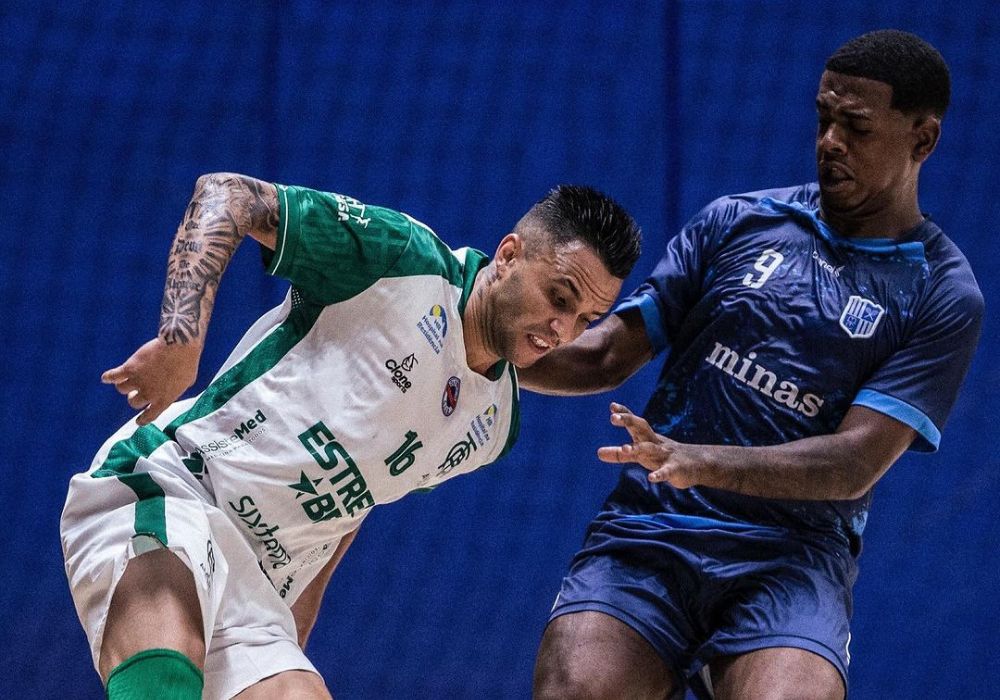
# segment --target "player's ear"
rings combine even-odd
[[[509,269],[512,263],[522,256],[524,247],[524,239],[518,234],[513,232],[506,235],[500,242],[497,248],[494,258],[494,262],[498,273],[503,274]]]
[[[921,163],[933,152],[940,138],[941,130],[941,118],[929,113],[927,116],[918,117],[913,126],[914,143],[912,153],[912,157],[916,162]]]

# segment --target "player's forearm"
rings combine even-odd
[[[619,386],[649,360],[652,354],[642,329],[634,323],[630,327],[618,315],[611,315],[600,324],[586,331],[572,343],[555,349],[531,367],[518,371],[519,383],[525,388],[540,393],[556,395],[577,395],[597,393],[610,390]]]
[[[618,380],[607,372],[602,363],[602,353],[592,348],[574,345],[556,349],[533,366],[518,370],[518,381],[521,386],[534,392],[552,395],[578,395],[598,393],[618,387],[624,379]]]
[[[277,231],[278,211],[277,198],[273,186],[249,177],[227,173],[217,173],[200,177],[173,242],[169,256],[158,334],[165,343],[198,346],[203,345],[220,280],[224,271],[244,236],[251,232],[266,243],[267,234]]]
[[[696,484],[758,497],[805,500],[844,500],[857,498],[865,494],[877,478],[889,466],[869,463],[848,435],[833,434],[802,439],[781,445],[762,447],[706,446],[691,446],[690,477]]]

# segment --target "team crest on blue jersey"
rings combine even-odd
[[[461,380],[455,376],[451,376],[448,380],[442,396],[441,407],[443,413],[446,417],[451,415],[457,406],[461,384]]]
[[[843,311],[839,321],[840,326],[846,331],[851,338],[868,338],[873,335],[885,311],[882,306],[872,301],[853,294],[849,299]]]
[[[430,345],[436,354],[440,354],[448,329],[448,321],[446,312],[441,305],[434,305],[421,319],[418,323],[417,327]]]

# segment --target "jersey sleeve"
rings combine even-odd
[[[413,223],[405,214],[390,209],[364,204],[348,196],[297,187],[278,185],[279,217],[277,244],[274,251],[264,251],[264,261],[270,274],[289,280],[307,300],[323,304],[332,304],[351,298],[376,282],[394,265],[407,247],[413,232]]]
[[[726,197],[712,202],[688,222],[681,231],[668,242],[664,254],[649,277],[631,294],[616,306],[613,312],[619,314],[636,308],[641,314],[653,352],[657,354],[672,344],[675,334],[688,312],[701,296],[707,263],[725,232],[741,208],[741,201]]]
[[[952,286],[929,297],[909,342],[886,361],[865,384],[855,397],[853,404],[867,407],[890,416],[913,428],[918,434],[911,448],[920,451],[935,451],[939,446],[942,430],[970,364],[978,341],[984,310],[983,297],[973,282],[962,285]]]

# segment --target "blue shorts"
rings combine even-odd
[[[652,645],[679,681],[688,683],[698,696],[707,697],[697,673],[716,656],[737,655],[768,647],[795,647],[818,654],[837,668],[847,689],[849,622],[852,610],[851,589],[857,574],[856,561],[847,549],[819,538],[809,539],[785,529],[662,512],[654,514],[630,513],[610,502],[589,527],[584,546],[574,558],[549,619],[574,612],[595,611],[606,613],[633,628]]]

